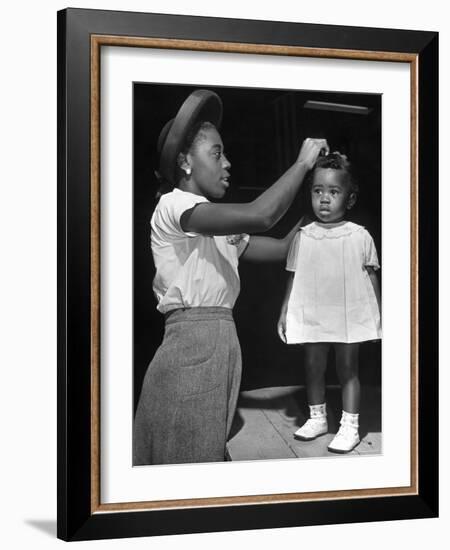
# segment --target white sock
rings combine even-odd
[[[349,413],[343,410],[341,419],[340,424],[350,426],[356,429],[357,430],[359,426],[359,413]]]
[[[309,404],[310,414],[310,418],[323,418],[327,416],[326,407],[326,403],[322,403],[324,404],[310,405]]]

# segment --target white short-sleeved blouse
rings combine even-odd
[[[181,215],[187,210],[200,203],[209,202],[205,197],[197,195],[176,188],[161,197],[151,219],[151,247],[156,269],[153,285],[153,289],[158,302],[157,309],[163,313],[179,308],[217,306],[232,309],[240,291],[240,281],[238,271],[238,260],[250,240],[248,234],[224,236],[206,235],[183,231],[180,224]]]

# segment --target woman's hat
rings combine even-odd
[[[159,173],[174,186],[176,185],[177,162],[177,158],[183,147],[186,138],[193,127],[199,123],[207,121],[219,128],[222,120],[222,102],[219,96],[212,91],[200,89],[195,91],[189,95],[180,108],[175,118],[166,123],[159,136],[157,144],[157,148],[160,158]]]

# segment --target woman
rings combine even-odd
[[[145,375],[134,424],[134,465],[223,461],[225,457],[225,447],[236,407],[241,374],[241,353],[232,316],[232,309],[240,290],[238,263],[240,257],[255,261],[284,260],[297,226],[283,239],[249,236],[249,233],[267,231],[284,215],[300,188],[306,174],[313,166],[321,150],[329,151],[325,140],[308,138],[303,144],[297,160],[281,178],[255,200],[245,204],[220,204],[211,202],[224,196],[228,187],[231,165],[225,155],[222,140],[218,131],[222,116],[222,103],[217,94],[207,90],[197,90],[186,99],[174,119],[166,124],[159,136],[160,176],[171,191],[162,195],[151,219],[151,242],[156,271],[153,287],[158,303],[157,309],[164,314],[166,326],[164,338]]]

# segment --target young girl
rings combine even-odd
[[[346,213],[355,204],[358,188],[352,177],[350,163],[344,155],[334,153],[319,158],[312,173],[311,193],[312,207],[316,220],[301,228],[293,240],[288,256],[286,269],[291,272],[278,324],[278,331],[281,339],[287,344],[304,344],[307,399],[310,411],[310,419],[293,435],[300,440],[310,440],[328,432],[325,398],[325,374],[328,352],[332,346],[335,351],[337,372],[342,388],[342,403],[343,407],[340,429],[328,447],[329,451],[343,453],[351,451],[359,442],[358,426],[360,391],[358,372],[358,355],[360,342],[381,339],[380,312],[380,294],[378,280],[375,272],[379,267],[375,246],[371,236],[364,228],[345,219]]]
[[[220,98],[211,91],[197,90],[188,97],[173,120],[169,121],[163,129],[158,140],[160,159],[159,173],[169,191],[162,195],[151,219],[151,244],[156,270],[153,287],[158,303],[157,309],[166,317],[164,338],[146,372],[135,417],[133,465],[224,461],[225,446],[236,407],[241,373],[241,354],[231,311],[240,290],[238,263],[240,257],[254,261],[279,260],[286,258],[290,242],[297,228],[283,239],[249,237],[248,233],[266,231],[283,216],[300,188],[305,175],[314,164],[321,150],[329,150],[325,140],[306,139],[296,161],[282,177],[250,204],[217,204],[212,201],[223,197],[230,184],[230,163],[225,154],[221,137],[217,129],[221,122],[222,106]]]

